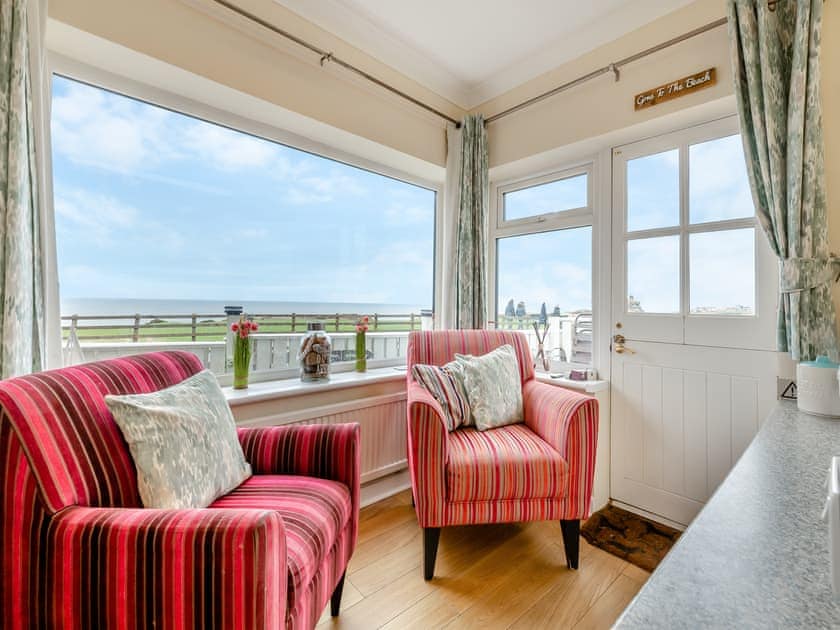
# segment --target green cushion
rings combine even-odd
[[[251,467],[245,460],[237,435],[232,413],[214,375],[207,369],[176,385],[153,393],[133,395],[106,395],[105,401],[127,442],[137,470],[139,494],[145,508],[203,508],[242,483],[251,475]]]
[[[481,431],[492,428],[523,422],[523,411],[522,388],[518,362],[515,349],[507,343],[484,355],[478,357],[456,354],[456,360],[463,365],[464,383],[469,401],[472,416],[477,429]]]

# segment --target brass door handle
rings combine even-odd
[[[630,348],[626,347],[626,338],[621,334],[616,334],[613,338],[613,347],[614,351],[618,354],[628,353],[629,354],[635,354],[635,351]]]

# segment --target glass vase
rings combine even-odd
[[[366,332],[357,332],[355,340],[355,370],[358,372],[366,372],[367,367],[366,344]]]
[[[234,341],[233,366],[234,370],[233,389],[244,389],[248,387],[250,361],[251,359],[251,348],[250,337],[243,338],[237,335]]]

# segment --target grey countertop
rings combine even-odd
[[[835,599],[831,589],[827,526],[820,518],[826,494],[824,487],[832,455],[840,455],[840,422],[798,412],[795,403],[783,402],[772,413],[732,471],[616,623],[621,628],[840,628],[840,599]]]

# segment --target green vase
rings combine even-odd
[[[367,367],[366,346],[365,338],[366,332],[357,332],[356,335],[355,353],[356,357],[355,362],[355,370],[358,372],[366,372]]]
[[[234,341],[233,366],[234,370],[233,389],[244,389],[248,387],[250,361],[251,359],[251,347],[250,338],[242,338],[237,335]]]

